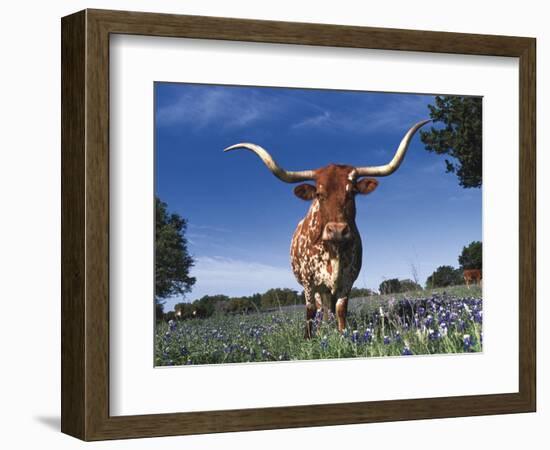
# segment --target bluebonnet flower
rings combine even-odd
[[[385,336],[384,335],[383,342],[385,345],[389,345],[391,342],[391,340],[389,336]]]
[[[180,354],[183,356],[185,356],[189,354],[189,353],[188,349],[184,346],[182,346],[180,350]]]
[[[404,347],[402,351],[402,355],[404,356],[413,355],[413,353],[408,346],[404,346]]]
[[[223,351],[226,353],[230,353],[232,351],[232,347],[227,345],[225,342],[223,345]]]
[[[372,341],[373,335],[371,328],[367,328],[363,336],[364,341],[367,342],[367,343]]]
[[[472,347],[473,343],[472,337],[468,334],[465,334],[463,337],[463,345],[464,351],[470,351],[471,347]]]
[[[396,331],[395,336],[395,341],[397,342],[401,342],[402,338],[400,332],[398,331]]]
[[[449,317],[449,321],[452,325],[455,322],[458,317],[458,314],[454,311],[450,313]]]
[[[428,332],[428,336],[429,340],[435,341],[440,339],[441,337],[441,333],[432,329],[429,329]]]
[[[351,339],[353,343],[357,343],[359,339],[359,334],[358,330],[353,330],[352,334]]]
[[[424,323],[426,327],[430,327],[433,323],[433,317],[430,313],[426,318]]]
[[[482,311],[475,311],[473,315],[475,323],[482,323]]]
[[[177,326],[176,322],[173,320],[169,320],[168,324],[170,329],[170,331],[175,331]]]

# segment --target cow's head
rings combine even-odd
[[[367,194],[376,189],[378,182],[371,178],[364,178],[358,179],[356,169],[352,166],[332,164],[326,167],[315,170],[315,184],[304,183],[295,187],[294,192],[298,198],[308,201],[312,201],[317,220],[321,226],[318,231],[321,240],[335,243],[344,243],[351,238],[356,215],[355,198],[356,194]]]
[[[367,176],[388,176],[397,170],[404,158],[410,142],[416,131],[431,120],[424,120],[413,125],[404,136],[392,159],[388,164],[381,166],[359,167],[332,164],[316,170],[295,171],[286,171],[280,167],[266,150],[257,145],[249,143],[241,143],[228,147],[223,151],[228,151],[240,148],[248,149],[260,157],[271,172],[284,182],[292,183],[311,180],[316,184],[299,184],[294,190],[295,195],[304,200],[313,201],[319,218],[321,238],[325,241],[337,243],[344,243],[351,237],[352,227],[355,223],[355,195],[360,194],[367,194],[375,190],[379,182]]]

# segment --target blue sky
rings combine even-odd
[[[307,212],[310,204],[293,196],[293,185],[281,182],[271,174],[257,156],[247,151],[223,152],[224,147],[240,142],[253,142],[267,149],[280,165],[288,170],[314,169],[333,162],[354,165],[380,165],[389,161],[405,132],[416,122],[429,116],[427,105],[433,102],[433,95],[424,95],[279,88],[223,86],[171,83],[155,83],[156,192],[170,209],[188,220],[189,251],[197,260],[191,274],[197,278],[196,285],[186,299],[192,301],[206,294],[247,295],[274,287],[288,287],[301,290],[290,269],[289,258],[290,240],[297,224]],[[378,189],[369,195],[357,197],[357,224],[363,240],[363,268],[354,286],[376,288],[386,278],[412,278],[412,265],[416,267],[421,284],[437,266],[446,264],[457,266],[457,258],[464,245],[482,238],[481,207],[481,189],[461,189],[454,174],[446,174],[444,158],[427,152],[417,134],[399,170],[389,177],[380,178]],[[170,310],[181,298],[168,299],[165,309]]]

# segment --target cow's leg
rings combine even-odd
[[[338,325],[338,331],[342,333],[346,326],[346,320],[348,304],[348,297],[344,297],[338,299],[336,303],[336,314]]]
[[[321,296],[323,315],[323,321],[328,321],[330,317],[330,312],[334,310],[332,306],[332,296],[329,292],[325,292],[320,294]]]
[[[311,289],[305,288],[304,293],[306,301],[306,322],[305,333],[304,337],[309,340],[313,335],[313,323],[315,315],[317,309],[312,297],[312,293]]]
[[[318,312],[322,310],[322,299],[320,293],[316,292],[314,296],[315,300],[315,306]]]

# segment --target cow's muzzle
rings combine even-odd
[[[323,231],[322,239],[325,241],[336,242],[341,242],[349,240],[351,237],[351,231],[349,226],[347,223],[339,222],[328,222],[325,227]]]

